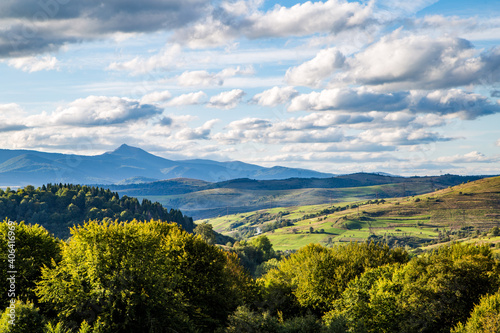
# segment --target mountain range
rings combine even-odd
[[[291,168],[276,166],[269,168],[237,161],[223,162],[202,159],[182,160],[170,160],[152,154],[142,149],[123,144],[114,151],[92,156],[43,152],[32,150],[12,150],[0,149],[0,187],[29,185],[40,186],[47,183],[102,184],[123,184],[142,183],[175,178],[189,178],[212,182],[217,182],[240,178],[247,178],[259,180],[284,179],[296,177],[303,178],[329,178],[335,175],[305,169]]]

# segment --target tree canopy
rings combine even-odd
[[[8,189],[4,191],[0,189],[0,217],[9,219],[13,221],[25,221],[26,223],[43,225],[49,231],[59,238],[65,238],[69,236],[69,228],[76,224],[81,224],[85,221],[97,219],[102,220],[106,219],[111,220],[129,221],[133,219],[142,220],[148,220],[152,219],[179,223],[186,231],[193,232],[194,224],[192,219],[183,215],[181,211],[172,209],[170,211],[166,209],[159,203],[144,199],[140,203],[138,199],[125,196],[121,197],[117,193],[110,190],[92,186],[65,184],[48,184],[36,189],[32,186],[27,186],[16,191]]]
[[[37,290],[40,301],[58,314],[58,318],[68,327],[77,329],[84,320],[99,332],[165,332],[173,330],[185,332],[198,330],[212,331],[226,320],[227,316],[240,305],[242,296],[235,286],[240,284],[243,274],[229,268],[228,257],[223,251],[184,231],[175,224],[167,224],[156,221],[144,222],[133,221],[128,223],[91,221],[71,229],[71,239],[62,246],[62,259],[55,267],[42,269],[42,278]]]

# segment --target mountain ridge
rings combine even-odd
[[[177,178],[190,178],[213,182],[242,178],[249,178],[261,180],[278,179],[285,179],[294,177],[315,178],[333,177],[333,174],[304,169],[290,168],[278,166],[268,168],[239,161],[232,161],[222,162],[202,159],[180,160],[171,160],[150,153],[140,148],[123,144],[114,150],[98,155],[83,155],[41,152],[36,150],[16,150],[0,149],[0,186],[11,185],[23,186],[28,185],[39,186],[46,183],[61,183],[100,184],[107,185],[125,182],[129,179],[163,180]]]

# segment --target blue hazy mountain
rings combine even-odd
[[[144,150],[124,144],[115,150],[104,154],[91,156],[41,152],[33,150],[10,150],[0,149],[0,186],[17,186],[32,185],[39,186],[45,183],[105,184],[125,184],[138,183],[177,178],[190,178],[213,182],[242,178],[262,180],[296,178],[327,178],[335,175],[309,170],[277,166],[269,168],[237,161],[223,162],[202,159],[182,160],[170,160],[151,154]]]

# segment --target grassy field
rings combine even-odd
[[[422,195],[381,200],[356,200],[318,205],[307,205],[287,207],[277,207],[201,220],[210,222],[216,231],[238,238],[251,238],[258,234],[267,234],[276,250],[294,250],[312,242],[326,245],[370,239],[384,240],[393,245],[401,245],[413,248],[428,246],[430,242],[464,239],[474,236],[476,240],[482,237],[486,240],[484,233],[496,226],[500,226],[500,177],[493,177],[459,185]],[[346,198],[358,198],[366,193],[367,188],[359,188],[359,194],[354,187],[344,191],[351,195]]]

